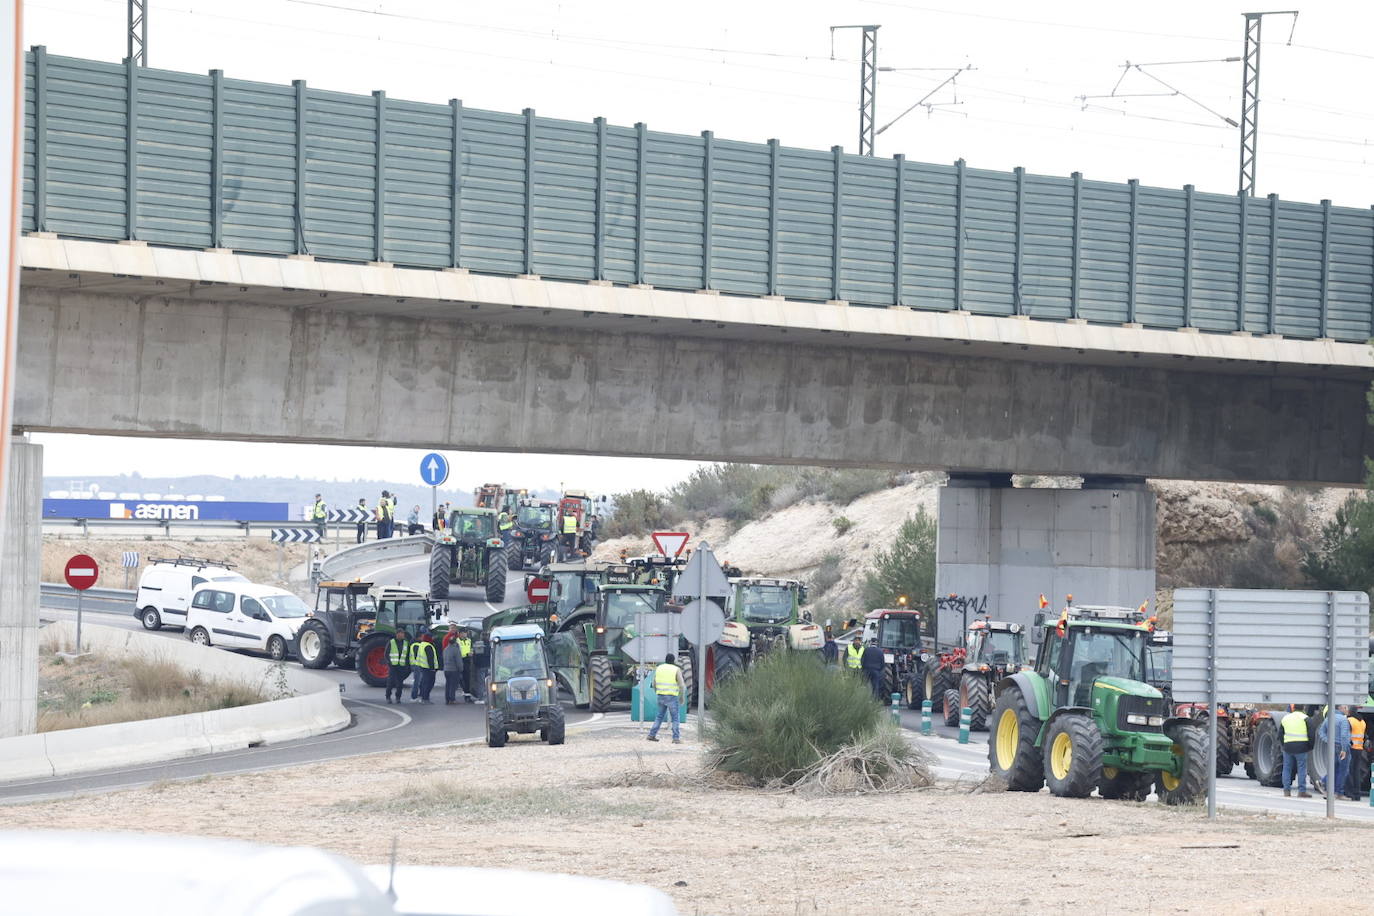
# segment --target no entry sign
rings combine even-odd
[[[551,581],[540,577],[533,577],[528,581],[526,591],[527,597],[531,604],[537,604],[547,601],[550,595]]]
[[[64,570],[64,578],[68,585],[77,590],[83,591],[93,586],[97,581],[99,574],[99,568],[97,562],[91,557],[87,555],[75,555],[67,563]]]

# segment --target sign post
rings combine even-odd
[[[64,577],[67,584],[77,591],[77,623],[76,654],[81,655],[82,637],[82,598],[84,591],[93,586],[98,579],[99,569],[97,562],[89,555],[79,554],[69,559],[64,570]]]
[[[437,514],[437,488],[445,482],[449,476],[450,468],[448,461],[441,453],[433,452],[423,456],[420,465],[420,472],[423,482],[432,487],[432,501],[431,524]]]
[[[724,626],[723,613],[709,598],[727,599],[730,585],[709,544],[703,541],[696,548],[674,587],[673,597],[691,599],[683,611],[683,634],[695,644],[698,728],[699,736],[704,725],[705,675],[707,665],[712,662],[707,649],[718,637]]]

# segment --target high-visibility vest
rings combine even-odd
[[[313,518],[316,520],[324,520],[327,515],[325,502],[322,500],[317,500],[314,505],[313,512]]]
[[[1363,719],[1352,716],[1348,718],[1351,730],[1351,744],[1352,750],[1363,750],[1366,730],[1366,725]]]
[[[498,520],[498,530],[505,531],[511,529],[515,523],[508,513],[502,513]]]
[[[410,662],[413,667],[424,669],[434,669],[438,667],[436,654],[434,645],[430,642],[417,640],[410,645]]]
[[[847,647],[846,658],[846,664],[849,669],[860,669],[863,648],[852,643]]]
[[[576,533],[577,527],[577,521],[575,516],[571,515],[565,515],[563,518],[563,525],[562,529],[564,534],[571,534]]]
[[[1293,711],[1284,716],[1281,721],[1283,736],[1283,743],[1304,743],[1308,742],[1307,717],[1303,712]]]
[[[389,651],[388,658],[390,666],[404,666],[408,664],[409,654],[409,647],[406,641],[398,639],[393,639],[388,644]]]
[[[471,638],[459,637],[458,640],[462,657],[465,659],[470,656],[472,649],[472,643]]]
[[[654,679],[654,688],[657,695],[679,697],[678,679],[679,669],[676,665],[669,663],[662,663],[655,668]]]

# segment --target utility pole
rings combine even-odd
[[[127,14],[128,30],[127,58],[136,66],[147,67],[147,0],[128,0]]]
[[[1239,186],[1238,193],[1245,196],[1254,196],[1256,183],[1261,35],[1263,17],[1267,15],[1290,15],[1294,18],[1288,42],[1291,46],[1298,10],[1245,13],[1241,124]]]
[[[831,37],[831,59],[834,60],[834,32],[838,29],[860,29],[862,33],[862,50],[860,62],[859,134],[858,151],[860,155],[874,156],[876,115],[877,55],[877,31],[880,25],[842,25],[830,27]]]

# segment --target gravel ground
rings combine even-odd
[[[884,796],[820,798],[706,786],[699,776],[700,749],[689,730],[683,745],[649,744],[632,728],[571,730],[568,744],[553,748],[522,737],[500,751],[477,745],[395,753],[266,773],[151,786],[146,789],[3,809],[6,828],[127,829],[321,846],[368,863],[385,861],[393,834],[399,836],[402,863],[434,865],[475,864],[543,869],[650,884],[672,894],[683,914],[876,914],[967,910],[1042,913],[1372,913],[1358,892],[1357,870],[1374,852],[1374,828],[1351,823],[1226,812],[1212,825],[1200,809],[972,790],[948,785]]]

